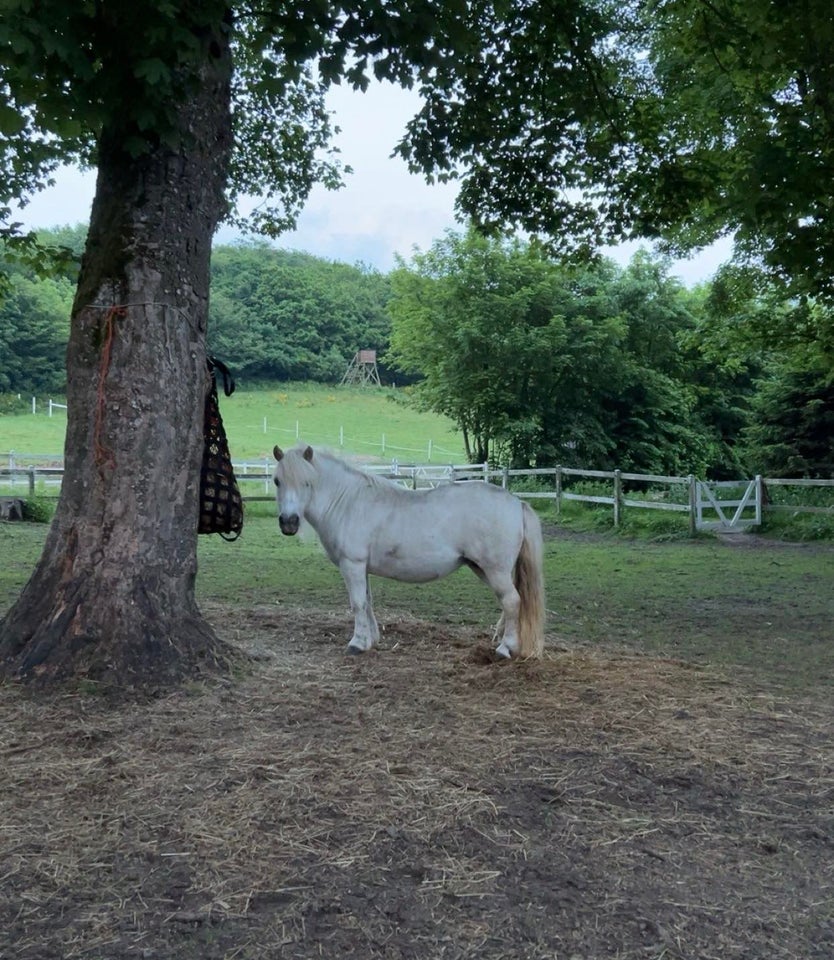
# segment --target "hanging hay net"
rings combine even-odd
[[[220,371],[223,377],[225,395],[230,396],[234,390],[234,382],[227,367],[215,359],[210,357],[208,361],[211,377],[204,408],[204,447],[201,471],[200,494],[199,533],[219,533],[224,539],[233,540],[239,536],[243,525],[243,507],[241,495],[233,469],[227,440],[220,413],[217,389],[216,370]]]

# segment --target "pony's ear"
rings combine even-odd
[[[307,446],[303,453],[303,456],[306,461],[311,462],[313,458],[313,450],[311,446]]]
[[[275,445],[273,449],[273,454],[276,461],[280,461],[283,457],[284,453],[278,445]]]

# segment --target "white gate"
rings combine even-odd
[[[762,514],[762,485],[760,476],[756,476],[752,481],[697,481],[695,502],[696,512],[696,527],[700,530],[718,530],[726,532],[739,532],[761,524]],[[737,491],[743,488],[744,492],[740,498],[722,499],[722,491]],[[705,518],[705,511],[713,516]]]
[[[384,476],[412,489],[432,488],[442,484],[463,480],[482,480],[488,483],[490,475],[488,464],[460,465],[425,464],[412,464],[404,465],[395,460],[390,465],[374,464],[363,465],[363,469],[371,473]]]

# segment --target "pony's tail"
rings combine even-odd
[[[520,596],[518,627],[519,648],[518,653],[520,658],[541,657],[544,645],[545,597],[543,570],[543,540],[540,520],[534,510],[523,501],[523,541],[513,572],[513,582]]]

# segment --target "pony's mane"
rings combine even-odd
[[[314,447],[312,461],[307,460],[303,455],[309,444],[300,442],[286,452],[281,462],[287,481],[293,483],[299,483],[313,478],[318,470],[317,461],[324,461],[328,466],[370,486],[390,487],[391,483],[385,478],[367,472],[347,462],[329,451]]]

